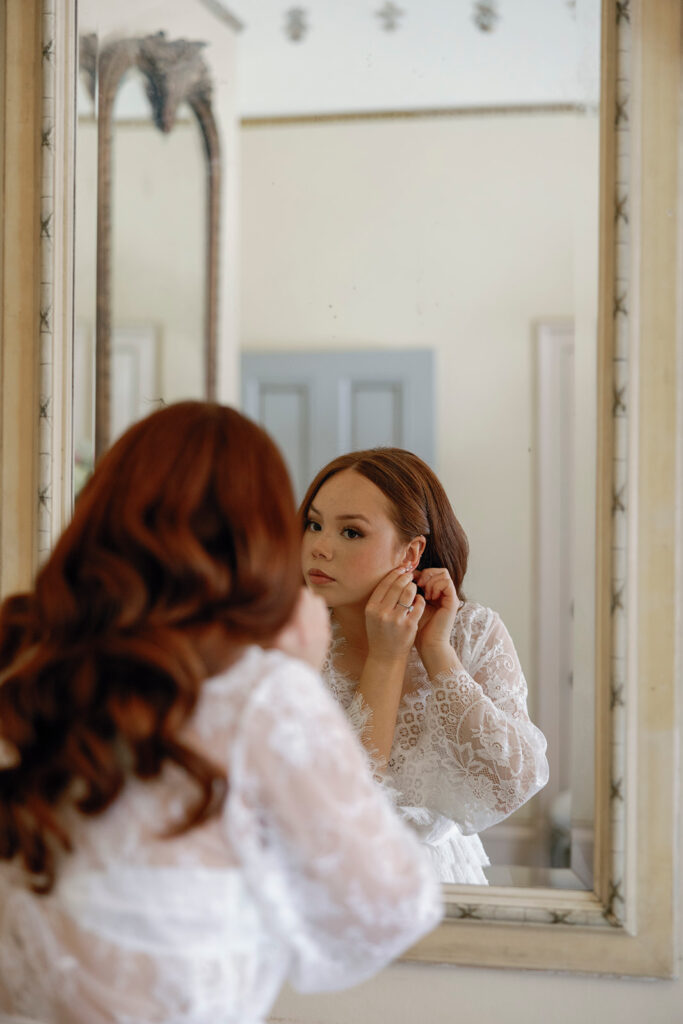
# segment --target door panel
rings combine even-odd
[[[402,447],[413,451],[430,464],[434,465],[434,356],[429,349],[394,350],[279,352],[249,352],[242,355],[242,397],[244,412],[265,427],[278,443],[288,464],[298,499],[302,497],[307,485],[320,467],[338,455],[353,450],[383,445]]]

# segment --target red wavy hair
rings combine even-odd
[[[77,502],[74,516],[36,580],[33,592],[9,596],[0,607],[0,741],[7,765],[0,770],[0,859],[20,855],[37,891],[49,891],[54,881],[56,851],[72,846],[59,814],[64,802],[72,802],[84,814],[99,814],[120,795],[129,769],[143,779],[158,775],[165,761],[173,761],[198,782],[200,797],[168,834],[183,832],[220,811],[228,784],[224,772],[178,740],[178,733],[195,707],[207,669],[196,644],[199,636],[220,624],[228,652],[250,642],[267,644],[291,617],[299,587],[299,531],[289,476],[275,444],[262,429],[233,409],[210,403],[184,402],[163,408],[131,427],[103,457]]]

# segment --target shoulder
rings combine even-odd
[[[481,659],[489,657],[496,652],[509,650],[512,645],[510,636],[498,612],[488,607],[472,601],[466,601],[459,610],[455,619],[451,642],[466,668],[471,670],[480,663]]]
[[[202,702],[210,715],[212,706],[218,702],[231,705],[234,714],[238,717],[249,709],[261,706],[276,706],[280,708],[299,704],[302,700],[314,701],[325,695],[325,688],[319,674],[307,663],[277,650],[266,650],[254,645],[249,647],[238,661],[223,672],[206,681],[204,685]]]
[[[457,613],[454,625],[454,635],[460,632],[465,634],[471,642],[480,639],[502,624],[499,614],[489,607],[468,600],[463,603]]]
[[[253,644],[247,648],[241,658],[223,672],[206,681],[205,686],[207,690],[244,690],[251,693],[262,688],[268,688],[286,680],[293,684],[312,687],[321,686],[320,675],[308,663],[276,649],[265,649]]]

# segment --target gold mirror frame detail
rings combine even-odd
[[[669,0],[604,0],[603,5],[597,547],[596,840],[595,892],[459,887],[448,893],[448,919],[407,955],[415,961],[671,977],[675,971],[674,884],[678,811],[676,796],[676,559],[676,454],[675,450],[677,313],[680,300],[678,233],[678,135],[681,10]],[[50,538],[53,542],[68,513],[70,446],[70,321],[68,299],[72,277],[72,208],[74,102],[66,84],[76,82],[75,0],[67,0],[56,15],[53,0],[8,0],[15,22],[40,50],[39,22],[42,15],[45,90],[67,97],[66,116],[53,122],[50,148],[54,187],[41,212],[41,223],[54,214],[55,235],[34,241],[33,258],[25,263],[18,296],[33,309],[37,336],[30,352],[35,380],[41,367],[40,402],[25,444],[35,453],[40,430],[38,494],[28,521],[37,537],[43,494],[50,510]],[[32,117],[21,119],[23,134],[9,135],[13,117],[6,117],[1,153],[6,203],[32,209],[17,167],[30,123],[38,139],[47,129],[37,108]],[[2,321],[3,403],[20,385],[26,393],[26,368],[13,367],[11,355],[26,339],[6,317]],[[7,432],[3,433],[1,525],[18,520],[18,498],[13,490],[21,469],[7,453]],[[33,64],[17,70],[8,64],[4,103],[28,89],[35,80]],[[3,232],[0,270],[6,295],[14,272],[7,257],[16,243],[9,220]],[[35,558],[26,547],[20,571],[3,574],[4,589],[26,584],[35,568]],[[52,309],[50,348],[40,346],[39,319]],[[13,44],[6,30],[2,40],[6,57]]]
[[[204,358],[205,362],[205,397],[211,401],[216,399],[216,380],[218,313],[218,280],[221,168],[219,136],[211,104],[211,84],[209,70],[200,56],[205,43],[185,40],[167,40],[163,31],[151,36],[116,40],[105,45],[98,53],[93,35],[80,39],[81,60],[91,84],[91,92],[95,93],[95,73],[97,77],[98,168],[97,176],[97,275],[95,374],[95,460],[109,447],[111,416],[111,345],[112,323],[111,295],[112,251],[112,158],[114,127],[114,107],[118,88],[126,72],[136,67],[143,75],[155,125],[164,133],[172,131],[179,105],[185,101],[194,113],[201,132],[207,165],[206,273]]]

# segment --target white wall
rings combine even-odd
[[[157,329],[160,345],[160,392],[166,401],[203,395],[203,374],[206,170],[198,126],[194,120],[179,123],[169,135],[162,134],[149,122],[116,123],[114,138],[114,168],[112,198],[112,323],[114,328],[129,325],[152,325]],[[94,309],[96,258],[96,124],[91,121],[78,123],[77,204],[77,283],[75,292],[76,320],[94,332]]]
[[[470,596],[499,610],[510,629],[533,688],[534,581],[533,472],[535,453],[533,324],[543,318],[577,317],[578,389],[584,436],[579,439],[581,498],[592,511],[594,428],[594,402],[595,302],[597,278],[597,126],[594,118],[552,114],[477,116],[244,126],[241,139],[241,335],[243,347],[257,349],[432,347],[437,353],[437,469],[470,538],[472,555],[466,586]],[[582,609],[593,579],[579,578]],[[584,516],[582,538],[591,545]],[[590,665],[590,637],[585,645],[586,663]]]

